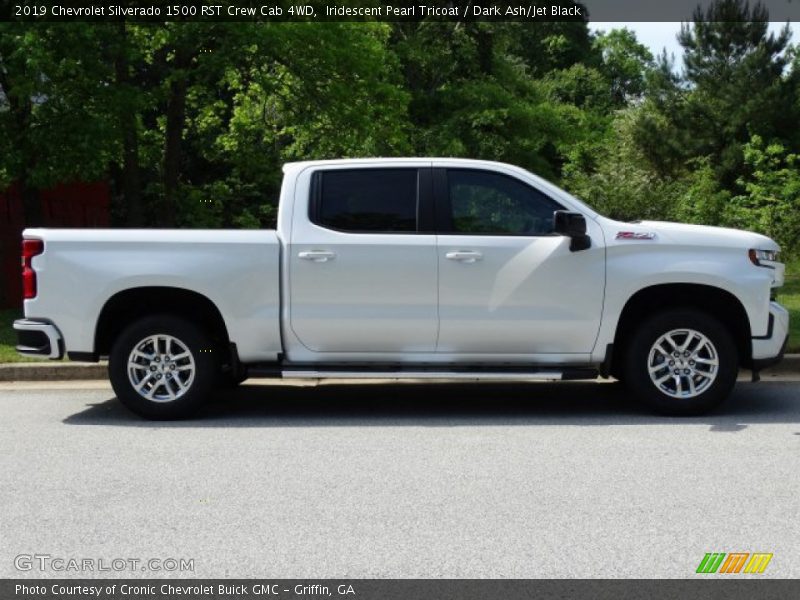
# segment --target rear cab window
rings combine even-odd
[[[419,193],[419,172],[417,168],[365,168],[363,169],[329,170],[320,171],[314,174],[309,215],[311,222],[328,229],[353,233],[414,233],[418,231]]]

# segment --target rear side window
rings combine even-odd
[[[327,228],[355,233],[417,232],[418,169],[361,169],[324,171],[317,173],[311,216],[312,222]]]

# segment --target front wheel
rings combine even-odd
[[[624,367],[624,379],[631,390],[643,401],[658,412],[675,415],[695,415],[704,413],[716,407],[728,397],[735,383],[738,372],[738,359],[736,345],[730,333],[717,319],[703,312],[691,309],[664,311],[643,322],[632,336]]]
[[[205,401],[214,383],[217,367],[210,342],[204,331],[191,322],[169,315],[145,317],[126,328],[115,342],[109,357],[109,375],[113,389],[122,403],[135,413],[148,419],[161,420],[177,419],[189,416]]]

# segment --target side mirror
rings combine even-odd
[[[557,234],[571,238],[570,245],[570,251],[574,252],[585,250],[591,247],[591,239],[586,233],[587,229],[585,217],[580,213],[564,211],[554,211],[553,232]]]

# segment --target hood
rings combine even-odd
[[[618,242],[616,235],[621,232],[648,233],[656,234],[653,241],[662,243],[697,246],[720,247],[749,249],[778,250],[780,246],[767,236],[752,232],[728,228],[658,221],[644,221],[633,223],[626,223],[603,218],[603,225],[608,243]]]

